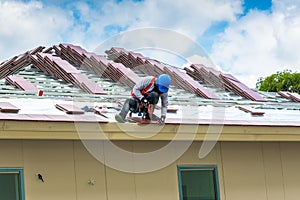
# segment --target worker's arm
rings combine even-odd
[[[146,77],[143,79],[133,87],[133,92],[136,97],[140,100],[144,97],[141,92],[143,89],[149,85],[153,77],[149,76],[150,77]]]
[[[166,116],[168,104],[168,93],[165,93],[161,94],[161,117],[164,117],[165,119]]]

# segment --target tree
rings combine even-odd
[[[300,73],[294,72],[290,70],[284,70],[284,71],[273,74],[264,78],[262,78],[262,77],[257,80],[256,87],[258,90],[271,92],[286,91],[300,93]]]

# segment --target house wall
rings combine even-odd
[[[299,199],[300,193],[300,161],[298,153],[300,152],[300,143],[296,142],[219,142],[205,158],[199,159],[198,155],[202,142],[194,142],[186,152],[173,163],[162,169],[153,172],[136,174],[123,172],[105,166],[91,155],[80,141],[62,140],[0,140],[0,167],[20,167],[24,168],[25,189],[26,199],[35,200],[43,199],[70,200],[100,199],[115,200],[119,199],[126,200],[154,199],[173,200],[179,199],[177,165],[217,165],[219,178],[221,200],[251,200],[256,199],[265,200],[269,199],[276,200],[293,200]],[[123,149],[141,153],[151,152],[164,146],[168,142],[156,141],[119,141],[114,143]],[[45,182],[41,182],[37,177],[38,173],[42,174]],[[100,155],[107,158],[108,154],[104,154],[102,150],[98,149]],[[174,147],[169,156],[179,149]],[[119,162],[127,162],[121,158]],[[94,185],[88,183],[90,179]],[[149,160],[148,166],[153,161]],[[138,166],[137,162],[132,166]],[[156,159],[161,161],[162,157]],[[183,144],[178,141],[178,145]],[[95,143],[96,147],[100,143]],[[105,145],[100,147],[105,149]]]

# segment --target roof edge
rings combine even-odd
[[[137,141],[141,140],[145,141],[203,141],[207,140],[214,141],[300,141],[300,137],[299,126],[277,126],[279,127],[261,125],[257,126],[249,125],[226,125],[217,127],[218,133],[213,131],[212,125],[205,124],[199,125],[191,125],[183,124],[179,125],[167,124],[164,126],[158,126],[154,124],[141,125],[135,124],[103,123],[93,123],[93,125],[89,122],[70,123],[70,122],[55,122],[11,121],[0,121],[0,139],[28,139],[61,140],[124,140]]]

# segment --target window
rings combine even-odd
[[[23,169],[19,168],[0,168],[0,200],[24,200],[24,194],[23,175]]]
[[[178,168],[179,188],[180,196],[180,200],[219,200],[219,188],[218,183],[217,166],[179,166]]]

